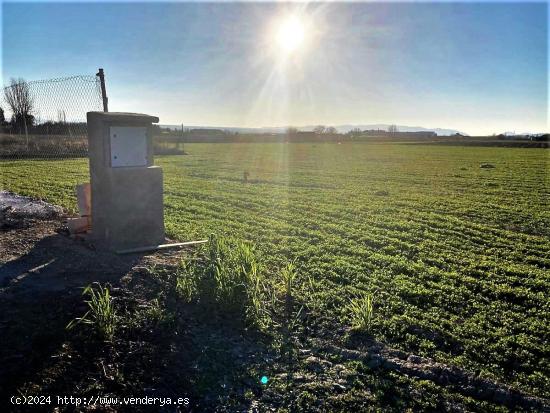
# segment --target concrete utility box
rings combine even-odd
[[[160,244],[165,240],[163,213],[163,177],[161,168],[153,165],[152,123],[157,123],[159,118],[143,114],[106,112],[87,112],[92,209],[92,238],[107,248],[115,251]]]

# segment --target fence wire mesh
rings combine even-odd
[[[37,81],[13,80],[9,86],[4,87],[0,101],[0,158],[7,159],[34,158],[70,158],[88,156],[86,115],[87,111],[103,111],[102,97],[99,77],[91,75],[82,75],[69,77]]]

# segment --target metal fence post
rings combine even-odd
[[[99,68],[98,73],[95,75],[99,77],[100,81],[101,90],[103,102],[103,110],[104,112],[108,112],[108,98],[106,92],[105,81],[104,72],[102,68]]]

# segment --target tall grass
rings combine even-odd
[[[213,301],[221,311],[231,314],[242,314],[246,321],[262,329],[267,328],[271,321],[269,308],[272,301],[272,296],[268,287],[264,268],[253,245],[249,243],[211,235],[203,255],[193,262],[182,262],[177,275],[176,288],[181,297],[188,302],[196,300],[208,303]]]
[[[371,329],[374,311],[373,296],[370,292],[362,296],[354,298],[350,301],[349,308],[351,314],[352,326],[356,330],[364,332],[369,332]]]
[[[184,302],[189,303],[193,302],[198,297],[198,276],[200,276],[199,270],[194,261],[188,261],[182,260],[177,269],[175,276],[175,287],[178,295]]]
[[[117,315],[108,286],[103,287],[98,283],[94,283],[85,287],[82,294],[90,298],[84,301],[88,304],[89,309],[81,318],[76,318],[69,323],[66,328],[69,330],[81,323],[92,325],[101,338],[108,341],[112,340],[115,332],[117,320]],[[92,287],[95,284],[96,288]]]

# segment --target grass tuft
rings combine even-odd
[[[110,341],[114,338],[117,321],[117,315],[108,286],[103,287],[98,282],[85,287],[82,294],[90,299],[84,301],[88,304],[89,309],[82,317],[73,319],[66,327],[69,330],[81,323],[92,325],[98,334],[103,340]],[[97,286],[94,289],[94,284]]]
[[[352,328],[358,330],[362,332],[369,332],[371,329],[373,317],[374,308],[373,299],[373,294],[368,293],[360,297],[355,298],[350,301],[349,308],[351,315],[352,324]]]
[[[182,262],[178,271],[176,285],[177,292],[186,302],[201,301],[208,303],[214,301],[219,310],[229,314],[242,314],[247,322],[265,330],[272,323],[269,309],[272,302],[270,290],[268,286],[264,268],[253,245],[249,243],[211,235],[205,251],[198,260],[189,262]]]

